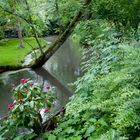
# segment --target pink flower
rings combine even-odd
[[[47,108],[45,108],[44,113],[48,113],[49,111],[49,109]]]
[[[25,84],[27,81],[27,79],[24,79],[24,78],[20,80],[21,85],[22,84]]]
[[[24,92],[27,92],[29,90],[26,88],[24,88]]]
[[[8,103],[8,108],[9,110],[14,108],[14,103],[10,103],[9,105]]]
[[[22,102],[22,99],[19,99],[18,102],[20,104],[22,104],[23,100]]]
[[[32,81],[30,84],[30,87],[34,86],[33,85]]]

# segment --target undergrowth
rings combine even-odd
[[[83,57],[85,61],[82,68],[85,74],[75,82],[76,88],[76,94],[72,96],[71,101],[67,104],[66,108],[66,112],[64,117],[58,125],[58,127],[51,133],[44,133],[43,136],[45,139],[54,140],[81,140],[85,139],[92,140],[132,140],[136,140],[140,139],[140,116],[139,118],[140,110],[140,47],[134,45],[125,40],[126,41],[120,41],[120,39],[115,37],[114,31],[109,27],[102,31],[102,36],[101,34],[94,36],[94,40],[88,41],[89,45],[94,47],[84,49]]]

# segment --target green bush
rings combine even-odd
[[[46,89],[46,91],[42,91],[42,87],[38,85],[27,79],[21,79],[20,84],[17,86],[13,85],[12,94],[14,101],[8,105],[9,112],[9,116],[8,117],[0,126],[0,136],[4,138],[13,139],[20,139],[27,138],[28,135],[28,139],[38,135],[43,132],[43,122],[45,118],[44,116],[48,117],[45,119],[47,119],[51,117],[51,114],[50,109],[54,101],[54,96],[52,88],[49,86],[45,87]],[[42,117],[42,110],[44,115]],[[27,133],[22,133],[25,131]]]
[[[114,32],[110,32],[110,27],[102,32],[102,34],[97,35],[96,38],[89,45],[94,46],[84,50],[83,56],[86,61],[83,64],[83,69],[85,72],[85,74],[75,82],[76,88],[76,94],[72,97],[70,102],[66,105],[66,112],[64,117],[55,130],[52,133],[44,135],[47,140],[53,136],[53,140],[60,139],[66,140],[73,139],[103,140],[124,140],[128,139],[132,140],[140,138],[140,119],[139,115],[140,105],[140,48],[127,43],[121,43],[119,39],[116,39]]]

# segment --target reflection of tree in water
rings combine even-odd
[[[12,84],[13,83],[17,85],[18,83],[19,85],[20,79],[24,78],[29,79],[27,78],[31,79],[35,79],[34,72],[32,71],[22,70],[20,71],[19,71],[11,73],[6,73],[3,77],[3,81],[7,84]]]
[[[39,68],[38,70],[35,70],[36,73],[42,77],[43,77],[44,88],[48,85],[50,85],[55,88],[55,90],[57,101],[56,99],[55,104],[52,110],[54,112],[58,110],[63,106],[65,106],[69,99],[69,97],[73,94],[64,86],[54,77],[43,68]]]
[[[80,69],[81,55],[79,49],[79,47],[69,39],[68,39],[63,45],[45,65],[45,68],[53,75],[65,85],[67,86],[67,84],[75,81],[76,79],[80,74]]]
[[[10,92],[7,92],[7,90],[10,91],[10,86],[6,84],[4,82],[3,83],[1,79],[0,82],[0,116],[6,113],[7,111],[7,105],[10,101],[11,103],[11,97]]]

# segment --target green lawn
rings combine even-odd
[[[14,66],[21,65],[21,63],[24,59],[24,58],[28,53],[32,51],[32,50],[31,46],[24,42],[24,44],[25,48],[18,48],[19,44],[19,42],[17,38],[13,38],[11,39],[1,40],[0,43],[0,66],[5,66],[9,65],[10,66]],[[37,48],[37,44],[34,38],[32,37],[27,37],[29,38],[24,38],[24,40],[28,42],[35,48]],[[46,41],[42,39],[39,40],[41,40],[41,44],[43,45],[47,44],[47,41]]]

